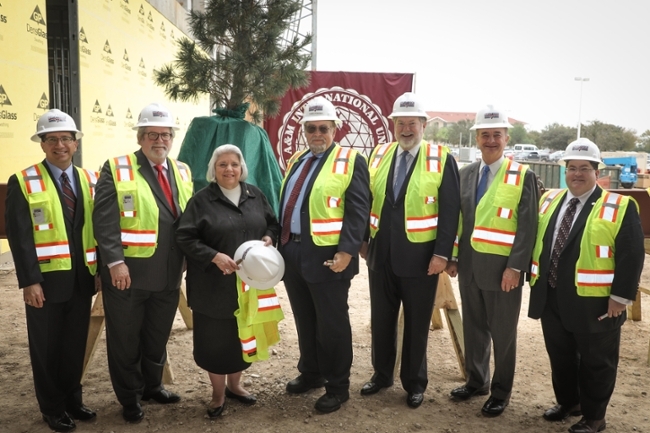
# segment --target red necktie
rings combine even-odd
[[[560,224],[560,226],[552,252],[548,276],[548,284],[553,288],[557,287],[557,279],[558,277],[557,272],[560,254],[567,240],[573,221],[579,199],[577,197],[570,200],[564,215]]]
[[[74,221],[75,210],[76,206],[76,198],[71,186],[69,178],[65,172],[62,172],[60,178],[61,188],[64,199],[65,205],[69,212]]]
[[[306,160],[300,174],[293,187],[284,210],[281,235],[281,244],[285,245],[289,240],[291,232],[291,217],[303,185],[312,164],[317,157],[313,156]]]
[[[155,165],[155,167],[158,172],[157,178],[160,185],[165,195],[175,217],[177,216],[176,209],[175,207],[171,190],[169,183],[166,177],[163,172],[163,166],[159,164]]]

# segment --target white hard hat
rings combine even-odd
[[[512,125],[508,121],[508,115],[503,111],[493,107],[493,105],[488,105],[476,114],[475,124],[469,130],[504,128],[512,128]]]
[[[311,121],[316,121],[329,120],[334,121],[337,125],[341,125],[342,121],[337,117],[336,110],[333,104],[324,97],[318,96],[308,101],[304,108],[304,112],[300,124]]]
[[[42,115],[37,122],[37,131],[31,138],[32,141],[37,142],[41,142],[41,135],[51,132],[56,132],[67,131],[75,133],[75,138],[78,139],[82,138],[83,133],[77,129],[76,125],[72,117],[58,109],[51,109]]]
[[[262,290],[271,288],[280,282],[284,274],[285,264],[281,255],[275,247],[271,246],[265,246],[263,241],[254,240],[245,242],[239,246],[234,255],[233,260],[240,261],[237,273],[242,280],[251,287]]]
[[[406,92],[396,99],[393,106],[393,111],[389,116],[391,119],[395,117],[423,117],[428,119],[428,116],[417,97],[413,92]]]
[[[171,113],[164,105],[157,103],[152,103],[142,109],[138,117],[138,123],[131,129],[136,130],[140,127],[154,126],[159,127],[169,127],[175,130],[180,129],[175,123]]]
[[[601,169],[607,167],[602,161],[600,155],[600,151],[597,145],[587,138],[581,137],[569,144],[566,149],[562,157],[558,163],[563,166],[566,166],[566,161],[575,160],[584,160],[598,163],[598,168]]]

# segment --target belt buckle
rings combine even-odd
[[[301,236],[302,235],[298,234],[291,233],[290,238],[293,241],[299,243],[301,242]]]

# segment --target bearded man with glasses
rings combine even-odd
[[[369,179],[368,168],[364,157],[351,148],[344,148],[333,142],[337,125],[341,123],[332,104],[323,97],[315,97],[306,104],[301,121],[309,149],[295,153],[289,161],[281,191],[281,233],[279,249],[285,260],[284,281],[295,319],[299,341],[300,357],[298,364],[299,376],[286,385],[287,392],[297,394],[325,386],[327,392],[316,401],[315,408],[324,413],[336,411],[349,399],[350,371],[352,360],[352,339],[347,300],[352,278],[359,272],[358,256],[369,211]]]
[[[189,166],[167,157],[173,145],[174,130],[178,129],[169,110],[162,105],[153,103],[141,110],[136,126],[138,143],[141,149],[132,154],[111,158],[104,164],[98,184],[93,219],[98,247],[102,255],[101,272],[107,332],[107,351],[111,381],[118,400],[123,407],[122,416],[128,423],[140,422],[145,415],[139,402],[153,400],[161,404],[177,403],[181,396],[164,389],[162,382],[163,368],[167,358],[166,347],[178,303],[184,256],[176,244],[175,233],[179,218],[192,194],[193,186]]]

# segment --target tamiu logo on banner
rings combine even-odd
[[[334,140],[343,147],[351,147],[368,157],[377,144],[392,142],[392,134],[390,130],[389,120],[382,112],[381,108],[372,102],[368,96],[360,95],[355,89],[344,89],[337,86],[329,88],[322,88],[313,93],[308,93],[300,100],[295,102],[289,112],[284,116],[281,128],[278,131],[278,143],[277,147],[278,161],[282,170],[286,169],[287,162],[294,152],[307,148],[307,144],[301,129],[300,121],[303,117],[304,107],[307,102],[316,97],[321,96],[332,102],[336,109],[337,115],[343,123],[337,129]]]

